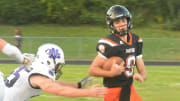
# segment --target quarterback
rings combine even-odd
[[[93,76],[99,76],[103,77],[103,85],[109,89],[107,94],[105,94],[104,101],[142,101],[141,97],[139,97],[134,88],[133,83],[133,79],[143,83],[146,78],[147,78],[147,74],[145,68],[142,56],[142,50],[143,42],[141,38],[130,31],[132,27],[132,21],[131,15],[127,8],[123,6],[119,5],[114,5],[108,9],[106,16],[106,22],[110,29],[110,34],[103,38],[98,41],[97,46],[97,50],[98,54],[91,65],[90,69],[89,70],[89,74]],[[124,66],[119,65],[118,67],[114,64],[112,65],[111,70],[107,71],[102,68],[103,64],[105,63],[107,59],[108,59],[114,56],[119,57],[123,59],[125,63]],[[134,74],[134,67],[136,66],[138,73]]]

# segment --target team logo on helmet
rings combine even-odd
[[[49,53],[49,58],[55,58],[53,59],[60,58],[60,53],[58,49],[52,48],[53,49],[49,49],[48,55]]]

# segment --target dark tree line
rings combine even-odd
[[[171,29],[173,29],[180,30],[180,0],[0,0],[0,23],[3,24],[20,24],[41,23],[51,23],[67,25],[90,24],[98,24],[100,25],[105,24],[105,16],[107,9],[113,5],[118,4],[126,6],[130,11],[132,13],[133,19],[133,23],[136,25],[143,25],[145,24],[155,22],[153,23],[167,24],[169,25]]]

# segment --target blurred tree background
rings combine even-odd
[[[84,24],[99,25],[104,25],[105,23],[105,16],[107,9],[113,5],[114,5],[118,4],[123,5],[128,8],[132,15],[133,19],[133,24],[136,26],[143,26],[149,24],[154,24],[152,23],[160,24],[164,27],[163,28],[174,30],[180,30],[180,0],[0,0],[0,24],[20,25],[25,24],[39,23],[42,24],[49,24],[72,25],[80,25]]]

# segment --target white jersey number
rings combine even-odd
[[[128,56],[128,58],[126,60],[126,69],[124,73],[125,73],[125,74],[128,78],[133,76],[134,72],[135,60],[135,56],[133,55],[132,55]]]

